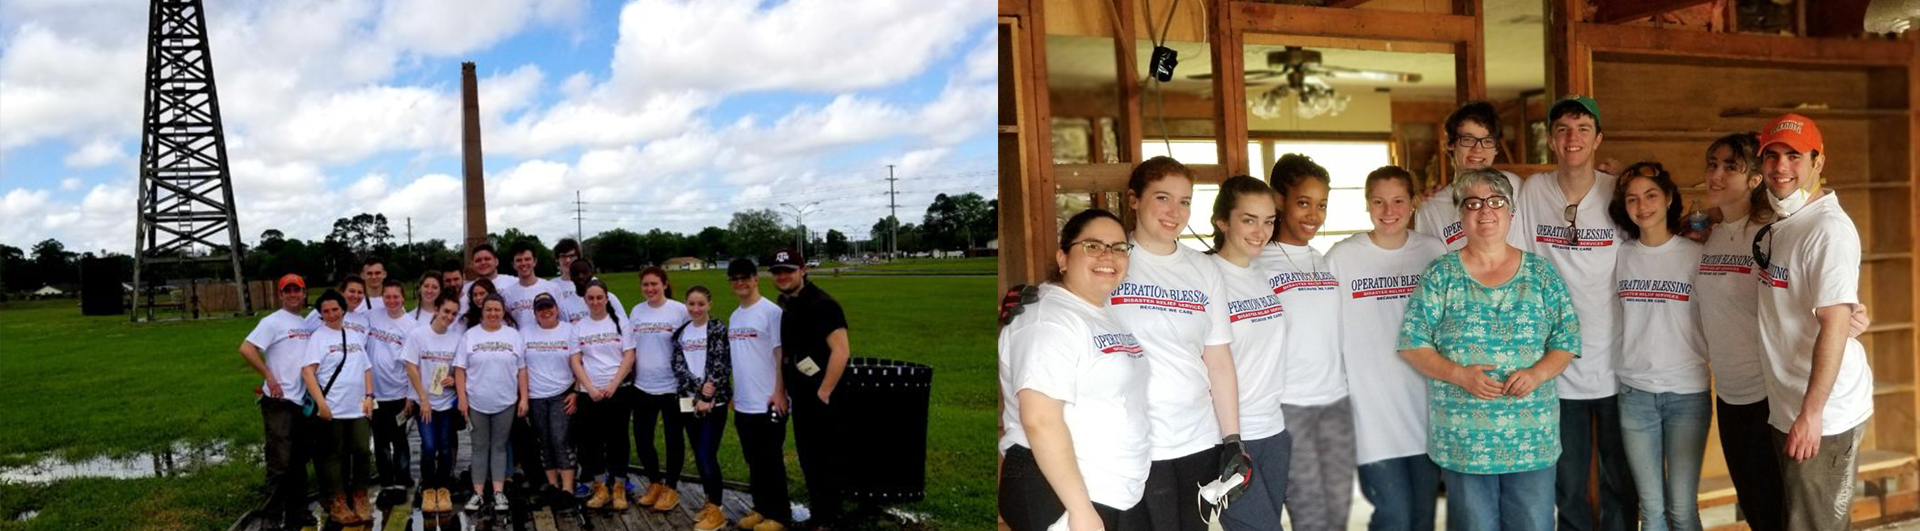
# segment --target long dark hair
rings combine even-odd
[[[506,325],[517,329],[518,325],[510,312],[506,311],[506,302],[503,296],[497,292],[489,291],[488,295],[481,300],[471,301],[473,306],[466,316],[466,328],[477,328],[482,320],[483,309],[485,302],[499,302],[503,308],[503,321]]]
[[[587,289],[598,287],[605,293],[610,294],[611,292],[607,285],[599,279],[595,279],[587,282],[584,289],[579,290],[578,294],[582,299],[584,305],[584,297]],[[609,307],[607,313],[613,320],[617,331],[622,330],[620,322],[619,312],[613,310]],[[610,298],[607,304],[611,304]]]
[[[1707,156],[1711,158],[1716,150],[1724,146],[1730,149],[1735,159],[1743,169],[1741,173],[1748,176],[1761,174],[1758,134],[1753,131],[1726,135],[1714,141],[1707,149]],[[1751,190],[1748,199],[1748,223],[1759,224],[1772,220],[1773,211],[1764,194],[1768,193],[1763,182]]]
[[[1684,221],[1681,216],[1682,206],[1678,187],[1672,180],[1670,175],[1658,162],[1641,162],[1629,166],[1623,173],[1609,208],[1609,213],[1617,225],[1631,238],[1637,240],[1642,236],[1640,228],[1627,213],[1625,203],[1628,185],[1636,179],[1649,179],[1668,199],[1665,224],[1671,234],[1678,235],[1682,233],[1684,228]]]
[[[481,306],[485,299],[501,295],[492,281],[485,278],[477,278],[467,283],[465,287],[469,306],[466,317],[466,327],[471,328],[477,325],[481,311]],[[474,298],[470,296],[475,288],[485,288],[488,297]],[[511,323],[511,314],[507,318]]]
[[[1275,195],[1273,190],[1267,183],[1250,176],[1242,175],[1229,178],[1220,185],[1219,194],[1214,202],[1211,220],[1217,222],[1224,221],[1229,223],[1232,210],[1238,205],[1241,198],[1248,195],[1265,194],[1271,198]],[[1209,253],[1217,253],[1224,244],[1227,232],[1215,225],[1213,236],[1213,249]]]
[[[1063,226],[1059,240],[1060,250],[1064,252],[1070,252],[1074,242],[1090,222],[1096,219],[1109,219],[1120,225],[1124,234],[1125,226],[1117,216],[1107,210],[1095,208],[1090,208],[1071,217]],[[1062,273],[1059,268],[1054,268],[1048,278],[1056,283],[1063,280]]]

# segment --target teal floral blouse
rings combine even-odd
[[[1407,306],[1399,341],[1399,349],[1435,348],[1442,357],[1461,365],[1487,364],[1497,367],[1488,374],[1501,382],[1514,371],[1532,366],[1553,348],[1579,355],[1581,340],[1578,320],[1562,278],[1550,263],[1533,253],[1523,253],[1522,265],[1510,281],[1491,289],[1473,280],[1462,264],[1459,251],[1453,251],[1431,262]],[[1452,471],[1475,474],[1499,474],[1537,470],[1554,465],[1561,452],[1557,382],[1549,379],[1527,396],[1481,399],[1450,383],[1429,378],[1429,455],[1437,465]]]

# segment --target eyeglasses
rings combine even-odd
[[[1486,208],[1491,208],[1496,210],[1506,208],[1509,204],[1509,200],[1506,196],[1494,195],[1487,197],[1466,197],[1461,200],[1461,207],[1471,211],[1476,211]]]
[[[1772,252],[1773,242],[1769,236],[1774,225],[1770,223],[1765,225],[1756,233],[1752,246],[1752,258],[1762,271],[1770,270],[1770,261]],[[1766,250],[1762,252],[1761,241],[1766,239]]]
[[[1093,240],[1084,240],[1070,244],[1073,246],[1080,247],[1091,256],[1096,257],[1103,256],[1110,252],[1117,252],[1123,254],[1128,253],[1135,245],[1125,242],[1121,242],[1109,244]]]
[[[1468,149],[1478,147],[1490,149],[1496,149],[1498,146],[1498,140],[1493,137],[1482,137],[1460,136],[1455,140],[1455,145],[1460,148],[1466,148]]]

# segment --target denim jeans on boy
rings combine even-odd
[[[1442,473],[1447,489],[1448,531],[1552,531],[1555,527],[1555,467],[1546,467],[1537,470],[1502,474],[1471,474],[1442,469]]]
[[[1435,509],[1440,483],[1440,469],[1426,453],[1410,456],[1387,459],[1358,465],[1358,478],[1362,493],[1374,509],[1368,524],[1369,531],[1432,531],[1435,527]]]
[[[1712,414],[1712,399],[1709,393],[1654,393],[1623,385],[1617,396],[1621,422],[1622,438],[1639,501],[1642,531],[1697,531],[1702,528],[1697,507],[1697,496],[1701,465]]]
[[[1620,421],[1616,395],[1597,399],[1560,399],[1560,413],[1562,454],[1556,465],[1555,492],[1560,531],[1631,531],[1637,528],[1638,500],[1620,436]],[[1588,501],[1589,471],[1598,448],[1598,512]]]

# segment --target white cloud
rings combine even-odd
[[[83,185],[82,180],[76,177],[70,177],[62,180],[60,186],[60,190],[67,192],[76,192],[80,190]]]
[[[378,32],[383,41],[394,45],[410,47],[424,54],[438,56],[454,56],[482,49],[519,31],[530,22],[569,22],[577,20],[584,12],[586,5],[580,0],[399,0],[383,4]]]
[[[108,138],[101,137],[93,139],[72,152],[63,160],[64,164],[71,168],[91,168],[103,166],[124,159],[126,155],[122,150],[119,144]]]

